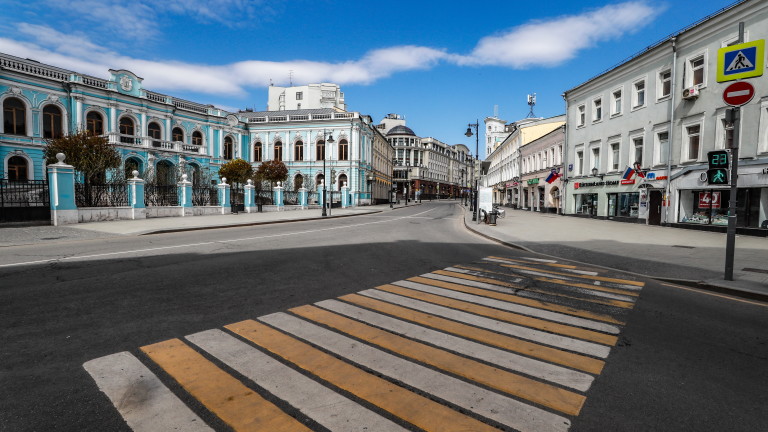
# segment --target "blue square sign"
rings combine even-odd
[[[764,55],[765,40],[759,40],[725,47],[718,50],[717,73],[717,81],[721,82],[754,77],[763,75]]]

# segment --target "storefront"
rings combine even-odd
[[[728,226],[728,210],[731,194],[729,189],[697,189],[680,191],[680,198],[679,223],[688,224],[723,226]],[[764,220],[761,216],[761,204],[764,200],[768,201],[768,188],[741,188],[737,190],[736,226],[743,228],[759,228]]]

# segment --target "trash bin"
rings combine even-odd
[[[489,225],[494,226],[496,226],[497,222],[497,218],[499,214],[500,213],[496,210],[492,210],[489,214]]]

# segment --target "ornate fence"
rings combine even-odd
[[[268,205],[273,205],[273,195],[272,191],[266,190],[256,190],[255,193],[255,200],[257,204]]]
[[[308,192],[307,203],[310,204],[317,203],[318,201],[318,193],[313,191],[309,191],[311,192]]]
[[[49,197],[48,184],[46,180],[12,181],[4,179],[0,179],[0,222],[16,222],[38,220],[50,220],[50,202]]]
[[[95,184],[75,183],[75,202],[78,207],[120,207],[129,205],[127,189],[127,185],[122,183],[104,184]]]
[[[179,206],[178,195],[178,187],[175,185],[155,185],[147,184],[145,187],[145,206],[149,207],[158,206]]]
[[[284,198],[283,200],[285,205],[298,205],[299,203],[299,192],[295,191],[284,191]]]
[[[192,190],[192,202],[193,206],[219,206],[218,193],[218,189],[214,187],[202,186],[197,187],[193,185]]]

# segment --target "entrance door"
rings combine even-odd
[[[662,192],[658,190],[650,190],[649,192],[648,225],[661,225],[661,218],[662,196]]]

